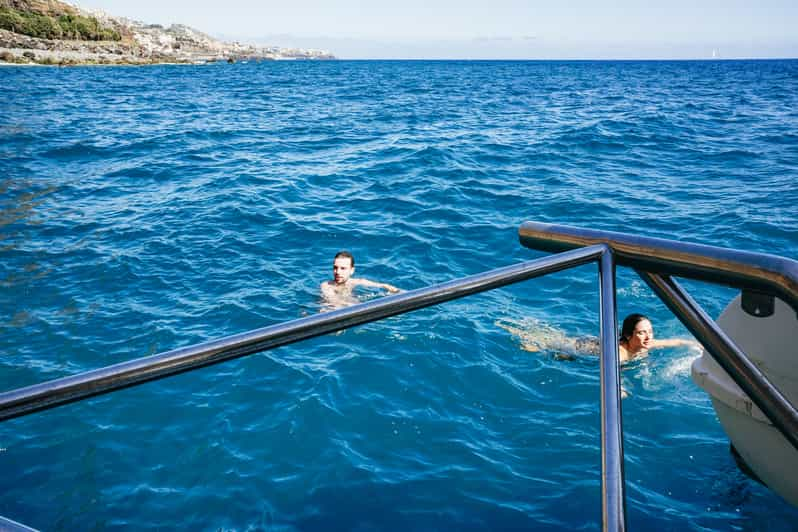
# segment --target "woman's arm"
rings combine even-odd
[[[651,342],[651,346],[655,348],[664,347],[675,347],[686,346],[695,348],[700,349],[701,345],[693,339],[675,338],[669,339],[655,339]]]

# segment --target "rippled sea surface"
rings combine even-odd
[[[346,62],[342,61],[189,66],[0,69],[0,392],[316,313],[321,309],[318,284],[330,277],[333,254],[344,248],[356,254],[358,276],[415,289],[544,255],[518,244],[517,229],[526,219],[626,232],[798,257],[798,61],[648,62]],[[596,267],[587,266],[61,407],[0,424],[0,515],[46,530],[401,530],[598,529],[600,525],[599,375],[596,359],[559,360],[551,352],[529,353],[496,322],[538,323],[572,336],[598,334]],[[629,527],[636,530],[791,530],[798,521],[798,510],[738,472],[707,395],[688,376],[695,351],[669,348],[622,372],[630,397],[623,401]],[[618,269],[618,314],[639,311],[651,315],[660,338],[688,333],[632,270]],[[735,292],[696,283],[684,283],[713,316],[720,312]]]

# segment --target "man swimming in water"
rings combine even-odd
[[[340,251],[334,256],[333,271],[333,279],[321,283],[320,288],[322,296],[326,303],[336,308],[360,302],[352,294],[354,288],[358,286],[383,289],[392,294],[400,292],[400,289],[389,284],[372,281],[367,279],[354,277],[355,263],[353,255],[347,251]]]

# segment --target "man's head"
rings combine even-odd
[[[333,273],[333,279],[335,284],[339,285],[346,284],[354,272],[355,267],[355,263],[353,255],[347,251],[340,251],[334,256]]]

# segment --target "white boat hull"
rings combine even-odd
[[[780,433],[708,353],[704,352],[692,365],[692,376],[695,382],[710,395],[719,420],[731,442],[750,469],[769,487],[793,505],[798,506],[798,452]],[[773,315],[766,317],[755,317],[742,310],[739,295],[729,305],[717,320],[719,325],[793,405],[798,404],[798,319],[795,312],[787,305],[776,298]]]

